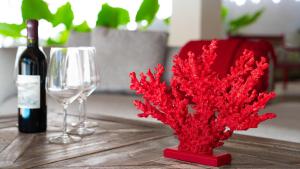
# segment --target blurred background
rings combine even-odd
[[[124,9],[126,13],[123,17],[128,13],[128,17],[124,23],[117,23],[117,28],[132,30],[140,29],[170,31],[170,17],[172,16],[173,4],[172,0],[160,0],[146,3],[145,7],[146,11],[140,13],[140,18],[148,18],[145,20],[141,19],[137,20],[137,13],[141,6],[142,0],[132,0],[128,1],[118,0],[59,0],[61,1],[53,0],[36,1],[28,0],[2,0],[0,3],[0,45],[5,47],[18,45],[26,42],[25,36],[26,32],[23,25],[19,27],[23,22],[23,20],[31,16],[36,16],[40,18],[40,37],[44,45],[51,45],[46,41],[50,39],[55,40],[57,44],[65,44],[67,37],[59,39],[61,33],[67,34],[65,30],[81,31],[81,33],[97,26],[113,26],[97,23],[98,20],[103,20],[99,15],[105,3],[111,7]],[[299,20],[300,12],[300,0],[221,0],[222,7],[221,11],[222,19],[222,27],[224,33],[232,33],[253,36],[257,35],[266,36],[285,36],[290,45],[299,45],[299,40],[300,24]],[[181,3],[179,11],[175,6],[177,13],[183,12],[187,9],[191,9],[188,4],[195,3],[193,1]],[[56,14],[60,8],[60,14],[65,13],[67,17],[59,21],[53,21],[52,16]],[[237,28],[233,28],[232,21],[238,21],[240,18]],[[31,8],[25,8],[21,10],[22,3]],[[84,29],[75,29],[80,25],[85,25]],[[218,13],[217,9],[212,8],[212,11]],[[190,24],[185,27],[191,27],[195,25]],[[196,11],[190,10],[191,15]],[[246,15],[251,18],[246,19]],[[177,21],[176,17],[174,20]]]
[[[0,45],[5,47],[18,45],[26,43],[26,31],[24,25],[22,25],[23,29],[15,25],[21,25],[24,19],[32,16],[41,18],[39,25],[39,37],[43,45],[64,45],[67,41],[67,37],[62,38],[60,34],[67,34],[71,31],[84,32],[88,32],[97,26],[103,26],[121,29],[135,30],[139,29],[158,30],[168,31],[169,27],[168,21],[172,13],[172,0],[162,0],[145,3],[143,8],[147,11],[141,12],[140,17],[149,18],[149,19],[141,21],[137,21],[136,18],[137,13],[141,6],[142,0],[132,0],[128,1],[120,0],[61,0],[60,1],[54,0],[35,1],[29,0],[4,0],[0,2],[0,34],[2,34],[0,41]],[[54,21],[53,17],[57,12],[60,8],[61,13],[65,18],[58,21]],[[114,20],[112,15],[116,11],[123,11],[118,15],[124,20]],[[102,10],[104,4],[112,8],[118,8],[114,10],[109,9],[104,11]],[[25,7],[28,3],[29,8],[21,10],[22,2]],[[111,20],[110,23],[100,23],[100,21],[107,22],[104,20]],[[7,29],[8,24],[17,24],[11,26],[10,30]],[[98,15],[102,11],[103,13],[103,17]],[[49,42],[49,38],[56,42]],[[32,10],[36,10],[36,12],[32,12]],[[147,23],[148,21],[152,23]]]

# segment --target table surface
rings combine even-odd
[[[84,168],[115,169],[119,168],[134,169],[148,169],[165,168],[169,169],[182,168],[190,169],[195,168],[213,168],[211,167],[168,159],[162,157],[162,150],[167,147],[172,147],[176,146],[177,142],[171,131],[167,128],[159,124],[101,116],[92,115],[91,119],[98,122],[99,126],[96,133],[90,136],[84,137],[82,142],[68,145],[56,145],[47,143],[47,139],[60,131],[62,115],[58,114],[53,114],[48,120],[49,125],[47,133],[35,134],[20,134],[17,130],[15,117],[0,118],[0,168],[48,168],[75,169]],[[240,135],[235,135],[227,141],[223,147],[216,151],[226,151],[232,154],[233,160],[231,165],[223,166],[223,168],[300,168],[300,144],[253,137]],[[76,117],[70,117],[71,120]]]

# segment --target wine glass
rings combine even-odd
[[[87,107],[86,105],[87,101],[87,97],[91,95],[92,92],[96,89],[98,81],[99,81],[98,74],[96,69],[95,60],[95,48],[93,47],[79,47],[78,50],[79,56],[81,59],[81,65],[83,84],[83,90],[77,100],[78,100],[79,104],[79,121],[75,128],[69,131],[71,132],[68,133],[76,134],[81,136],[90,135],[94,133],[96,129],[90,128],[89,127],[90,125],[94,126],[98,124],[95,122],[90,122],[85,119],[87,119],[86,114]]]
[[[63,130],[61,135],[49,138],[49,142],[52,143],[61,144],[65,144],[77,142],[81,140],[81,137],[77,136],[71,136],[67,134],[67,111],[68,105],[78,98],[82,91],[83,85],[81,66],[81,62],[77,48],[51,48],[50,55],[50,59],[48,71],[47,73],[46,84],[47,93],[52,97],[60,104],[62,105],[64,111],[63,120]]]

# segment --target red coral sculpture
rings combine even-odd
[[[220,78],[216,72],[212,70],[212,65],[217,56],[216,52],[217,46],[217,41],[212,41],[210,45],[203,47],[203,53],[199,57],[190,52],[184,57],[175,56],[173,69],[173,75],[170,86],[167,86],[166,82],[162,82],[162,78],[164,70],[162,65],[157,66],[154,73],[149,69],[147,74],[141,73],[139,81],[135,72],[130,73],[131,80],[131,84],[130,88],[143,97],[144,102],[137,100],[133,101],[136,108],[142,111],[139,117],[146,117],[151,116],[169,126],[173,129],[179,140],[178,150],[184,152],[189,152],[195,154],[212,154],[214,148],[218,147],[223,145],[223,141],[229,138],[235,130],[245,130],[258,127],[258,124],[268,119],[276,118],[276,114],[268,113],[260,115],[258,111],[264,107],[271,98],[275,97],[275,93],[271,92],[269,93],[256,90],[257,85],[268,68],[267,58],[261,57],[260,61],[256,61],[253,52],[248,50],[244,51],[242,56],[236,61],[235,66],[231,67],[230,71],[227,76]]]

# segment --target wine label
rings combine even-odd
[[[36,109],[40,108],[40,76],[38,75],[18,75],[17,79],[18,97],[18,108],[27,108]]]

